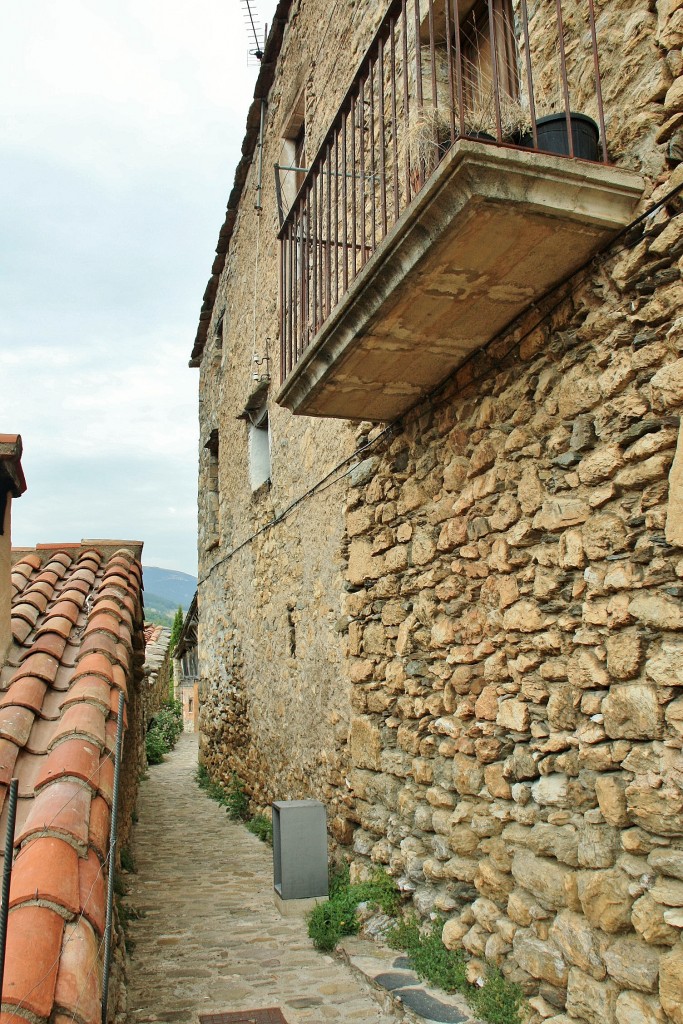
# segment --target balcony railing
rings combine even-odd
[[[281,228],[281,381],[285,381],[351,284],[457,140],[470,137],[494,146],[510,146],[608,162],[593,0],[563,0],[549,0],[535,5],[531,19],[526,0],[393,0],[306,175]],[[591,114],[596,120],[576,118],[575,111]]]

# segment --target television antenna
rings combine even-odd
[[[265,41],[265,33],[262,28],[255,0],[240,0],[246,32],[251,44],[248,53],[248,66],[252,66],[257,63],[260,63],[264,55]]]

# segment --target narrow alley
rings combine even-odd
[[[142,914],[128,925],[133,945],[128,992],[129,1022],[176,1021],[196,1024],[199,1015],[280,1006],[288,1024],[343,1020],[366,1024],[393,1024],[395,1017],[385,1014],[367,986],[337,959],[316,952],[307,936],[304,919],[281,917],[274,907],[272,895],[272,858],[270,849],[235,822],[199,789],[194,780],[197,760],[196,736],[185,733],[163,764],[149,769],[149,778],[141,784],[133,852],[138,872],[127,877],[129,888],[126,904]]]

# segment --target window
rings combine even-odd
[[[270,447],[270,434],[267,407],[263,406],[257,413],[250,417],[248,428],[249,462],[251,490],[255,491],[265,483],[270,480],[271,474]]]
[[[188,713],[192,713],[193,711],[193,699],[192,697],[188,697]]]
[[[276,173],[276,181],[281,220],[286,216],[305,177],[306,169],[305,92],[302,90],[297,99],[284,129],[280,160]]]
[[[464,102],[467,109],[474,110],[493,103],[494,63],[488,0],[478,0],[461,23],[461,43]],[[513,99],[517,98],[518,90],[517,69],[511,4],[510,0],[492,0],[492,12],[494,25],[496,70],[501,94]]]

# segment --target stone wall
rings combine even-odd
[[[201,370],[199,651],[201,676],[200,757],[218,779],[239,773],[257,810],[275,798],[317,796],[327,803],[332,835],[352,860],[355,876],[384,864],[422,915],[443,914],[446,941],[497,964],[530,994],[536,1018],[587,1024],[683,1021],[683,671],[683,452],[682,207],[680,195],[656,210],[596,261],[466,364],[443,390],[389,429],[295,418],[269,400],[272,482],[251,493],[248,470],[248,428],[241,416],[253,387],[252,351],[276,357],[278,283],[274,189],[266,177],[260,216],[252,208],[256,171],[252,167],[221,281]],[[643,210],[683,185],[683,3],[609,0],[598,11],[611,154],[648,178]],[[322,6],[308,0],[294,4],[269,102],[264,167],[279,160],[288,112],[304,86],[313,145],[328,125],[382,9],[339,3],[330,24],[335,43],[320,49]],[[218,541],[213,537],[208,436],[219,430]]]

